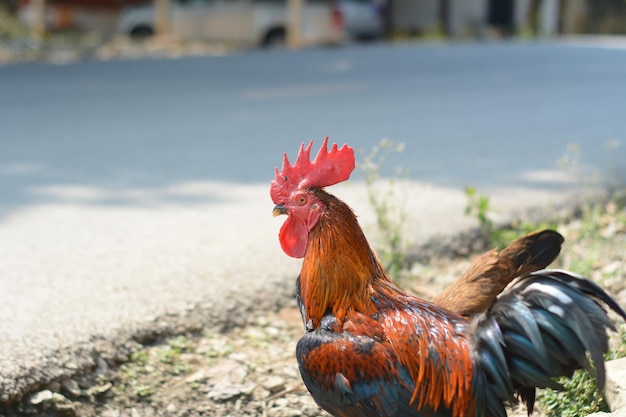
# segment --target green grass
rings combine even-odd
[[[501,249],[505,247],[517,238],[535,231],[545,229],[554,229],[558,227],[558,223],[554,221],[540,222],[542,223],[525,220],[517,220],[513,222],[505,227],[495,224],[491,219],[490,214],[495,211],[491,204],[491,200],[489,196],[479,193],[475,187],[467,187],[465,190],[467,201],[465,209],[465,215],[475,217],[480,227],[483,231],[487,238],[491,247]]]
[[[177,336],[168,340],[162,345],[145,347],[131,354],[128,362],[120,366],[114,386],[114,391],[118,393],[125,392],[131,393],[139,400],[150,401],[153,394],[157,389],[160,382],[160,374],[162,370],[164,374],[171,376],[183,375],[189,371],[190,365],[180,356],[184,353],[192,351],[195,345],[194,341],[185,336]]]
[[[550,389],[542,390],[538,393],[538,406],[544,412],[547,417],[583,417],[596,412],[609,412],[610,410],[604,398],[598,393],[594,378],[588,372],[579,370],[575,372],[572,378],[561,378],[558,380],[564,387],[564,391],[555,391]]]

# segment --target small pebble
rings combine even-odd
[[[78,384],[75,380],[71,379],[64,379],[61,384],[64,390],[68,393],[73,397],[78,398],[81,394],[81,390]]]
[[[30,403],[34,405],[38,405],[44,402],[49,401],[53,398],[53,392],[49,390],[42,390],[31,395],[30,399]]]
[[[284,388],[285,384],[285,379],[279,376],[272,375],[263,379],[261,383],[263,387],[271,392],[275,392],[280,390]]]
[[[227,401],[233,398],[237,397],[242,394],[241,389],[235,386],[217,386],[210,390],[208,394],[209,398],[214,401],[219,402]]]

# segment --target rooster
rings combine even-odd
[[[305,148],[303,143],[293,166],[285,154],[281,171],[277,169],[270,191],[274,204],[273,215],[288,215],[278,235],[282,248],[289,257],[303,258],[301,273],[297,280],[296,291],[305,331],[295,348],[302,380],[319,406],[337,417],[402,416],[458,417],[471,416],[506,417],[506,405],[522,400],[532,413],[536,387],[562,388],[552,377],[571,376],[574,370],[595,365],[598,388],[602,388],[605,381],[603,354],[608,350],[607,329],[616,330],[601,305],[607,306],[626,319],[626,314],[614,300],[595,284],[570,272],[555,270],[540,270],[524,275],[492,304],[485,313],[469,319],[434,303],[417,298],[397,287],[389,278],[367,241],[352,210],[322,188],[347,180],[355,166],[354,152],[350,147],[333,145],[328,152],[327,138],[314,160],[310,160],[311,143]]]

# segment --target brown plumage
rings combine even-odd
[[[497,297],[514,278],[548,267],[559,254],[564,239],[558,232],[551,230],[541,230],[522,237],[515,240],[507,247],[500,251],[494,249],[475,258],[462,276],[445,290],[433,298],[434,303],[466,317],[471,317],[486,311],[493,303]]]

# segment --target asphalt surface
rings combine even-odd
[[[626,138],[626,50],[619,44],[573,41],[567,43],[401,46],[378,45],[292,52],[260,52],[220,57],[78,63],[69,65],[27,64],[0,68],[0,391],[0,401],[13,398],[43,381],[78,372],[93,363],[95,355],[122,356],[133,339],[142,341],[180,326],[198,326],[209,321],[239,323],[251,307],[276,305],[289,298],[299,262],[282,254],[276,236],[283,219],[272,217],[269,183],[284,151],[294,157],[301,140],[330,138],[357,148],[357,161],[384,137],[407,144],[404,153],[390,159],[382,173],[390,176],[397,165],[409,171],[404,191],[408,216],[406,235],[417,246],[438,235],[448,239],[476,224],[464,214],[464,186],[473,186],[490,195],[501,219],[537,206],[550,210],[587,189],[597,187],[596,174],[611,181],[623,177],[626,146],[606,147],[611,140]],[[332,188],[358,212],[365,230],[376,241],[374,219],[358,170],[350,182]],[[578,143],[582,159],[564,170],[556,165],[571,143]]]

